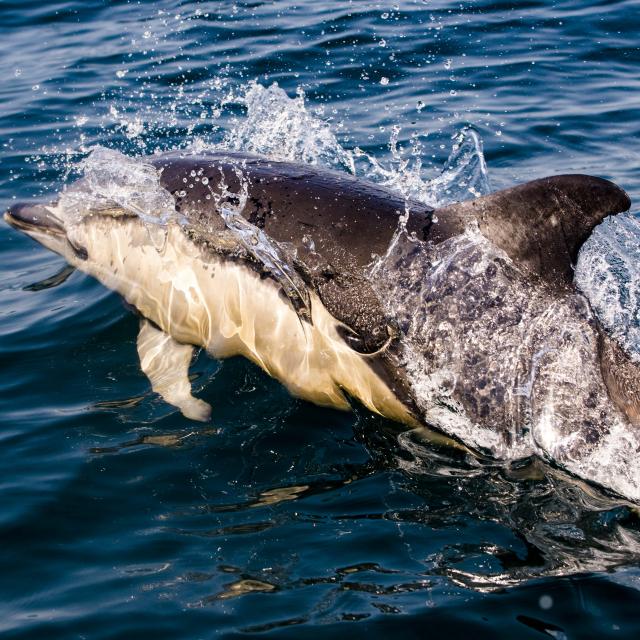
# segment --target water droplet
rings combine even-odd
[[[40,89],[40,85],[36,84],[37,85],[33,85],[32,88],[33,91],[38,91]]]
[[[452,61],[451,59],[447,59],[444,64],[444,68],[448,70],[451,69],[452,65]]]
[[[14,72],[14,76],[16,77],[20,77],[22,73],[22,70],[20,68],[16,68]]]
[[[385,86],[389,84],[389,78],[386,77],[382,77],[380,80],[380,84]]]
[[[380,47],[386,47],[386,40],[382,39],[380,39],[378,43]]]

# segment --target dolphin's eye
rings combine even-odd
[[[88,252],[86,248],[80,245],[74,243],[67,238],[68,244],[72,249],[74,253],[79,259],[84,261],[88,259]]]

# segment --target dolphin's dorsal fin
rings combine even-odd
[[[580,248],[595,226],[607,216],[625,211],[630,207],[630,199],[622,189],[607,180],[584,175],[561,175],[536,180],[473,200],[451,205],[435,211],[436,220],[429,230],[427,240],[439,242],[462,232],[475,219],[482,233],[495,244],[506,252],[515,263],[554,284],[569,285],[573,280],[573,270]]]

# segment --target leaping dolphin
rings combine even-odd
[[[586,299],[573,288],[573,268],[581,245],[604,217],[627,210],[631,202],[624,191],[607,180],[581,175],[554,176],[436,210],[372,183],[330,170],[221,151],[203,155],[167,154],[141,160],[157,171],[161,187],[174,196],[175,211],[159,225],[115,203],[84,207],[78,198],[72,212],[63,198],[51,205],[25,204],[11,206],[4,220],[122,295],[142,316],[137,343],[141,366],[157,393],[191,419],[208,420],[212,408],[192,395],[187,372],[195,346],[204,348],[215,358],[244,354],[301,399],[347,410],[351,396],[373,411],[407,425],[425,424],[475,449],[508,458],[507,450],[540,453],[575,474],[640,502],[640,476],[627,468],[612,481],[601,467],[603,441],[610,456],[640,444],[635,434],[640,422],[640,369],[603,330]],[[393,277],[379,269],[382,255],[394,262]],[[418,248],[427,259],[413,260]]]

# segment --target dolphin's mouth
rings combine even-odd
[[[66,237],[66,232],[63,224],[46,206],[39,204],[13,204],[4,215],[5,221],[13,227],[22,230],[26,232],[35,231],[61,237]]]

